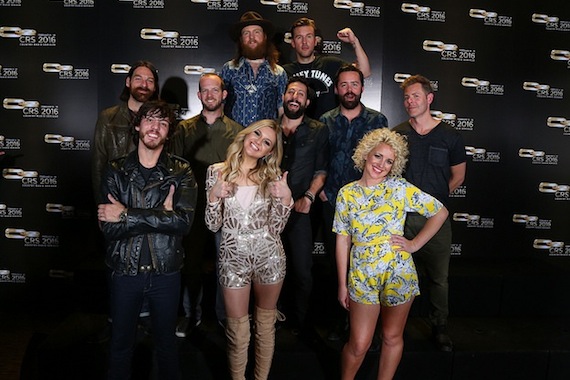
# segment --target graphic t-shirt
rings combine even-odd
[[[337,96],[334,92],[334,79],[339,68],[349,63],[337,57],[324,55],[322,56],[317,56],[314,61],[308,64],[301,64],[297,62],[290,63],[283,65],[288,77],[301,76],[308,79],[310,85],[316,94],[316,98],[307,109],[306,113],[310,118],[319,119],[322,114],[338,106]]]

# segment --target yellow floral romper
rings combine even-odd
[[[352,245],[350,255],[348,278],[348,289],[350,298],[356,302],[364,304],[380,304],[384,306],[395,306],[408,302],[412,297],[420,294],[416,269],[411,254],[405,251],[396,252],[389,242],[391,234],[403,235],[406,212],[416,212],[428,218],[436,214],[443,206],[438,200],[400,177],[388,177],[378,185],[371,187],[364,187],[354,181],[346,185],[339,191],[336,202],[336,209],[332,231],[338,234],[351,236]]]

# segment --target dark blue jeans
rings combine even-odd
[[[111,288],[112,332],[109,356],[109,366],[108,379],[130,379],[132,359],[136,341],[137,323],[144,297],[149,301],[152,333],[158,365],[159,379],[180,379],[179,358],[175,332],[179,302],[180,282],[180,272],[168,274],[157,274],[153,272],[146,272],[133,276],[121,275],[114,272],[111,277]]]

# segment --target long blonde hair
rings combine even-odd
[[[222,170],[222,176],[225,181],[231,182],[235,182],[238,178],[240,174],[240,168],[244,160],[243,157],[244,141],[246,136],[251,133],[264,127],[270,127],[276,134],[276,141],[272,151],[267,155],[257,160],[255,168],[251,169],[248,174],[248,178],[259,185],[260,193],[266,196],[267,187],[268,183],[277,179],[281,174],[280,165],[283,153],[282,142],[282,129],[274,120],[264,119],[259,121],[252,123],[237,134],[234,140],[228,148],[226,156],[225,164]]]

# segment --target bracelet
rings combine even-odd
[[[309,199],[312,204],[315,200],[315,195],[309,191],[306,191],[303,196]]]
[[[125,210],[122,210],[119,216],[119,222],[127,222],[127,216],[128,218],[127,212],[127,208],[123,209]]]

